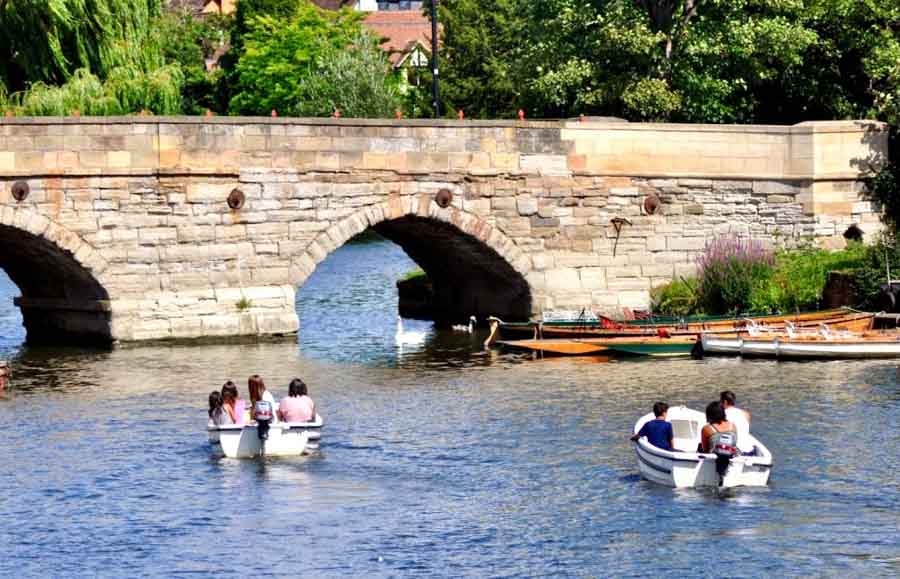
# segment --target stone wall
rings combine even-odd
[[[692,271],[695,256],[712,234],[731,232],[791,245],[809,237],[826,246],[840,246],[845,228],[855,223],[869,236],[879,229],[877,210],[863,198],[862,172],[883,161],[887,138],[882,125],[862,122],[806,123],[789,127],[678,125],[579,122],[377,121],[319,119],[177,118],[4,119],[0,126],[0,264],[20,287],[26,323],[68,336],[83,333],[120,340],[295,333],[294,293],[321,260],[355,234],[374,226],[396,241],[442,283],[443,296],[463,313],[520,315],[544,309],[646,307],[649,287]],[[236,189],[247,199],[240,209],[230,209],[225,200]],[[12,185],[25,182],[30,192],[22,202],[13,198]],[[435,201],[441,189],[453,194],[446,209]],[[650,215],[648,197],[659,205]]]

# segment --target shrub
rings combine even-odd
[[[701,307],[709,314],[734,314],[748,311],[751,306],[751,300],[754,289],[766,284],[771,276],[774,263],[774,254],[762,241],[731,235],[717,236],[707,243],[704,250],[697,259],[699,273],[698,296]]]
[[[811,309],[816,309],[820,303],[829,272],[852,270],[862,267],[868,249],[861,244],[853,242],[844,250],[836,251],[814,248],[808,248],[788,251],[783,249],[776,254],[774,271],[767,283],[756,288],[752,300],[752,306],[755,311],[779,311],[786,312]]]
[[[696,312],[698,305],[698,281],[696,277],[677,279],[663,285],[655,287],[651,291],[652,308],[655,313],[672,316],[685,316]]]

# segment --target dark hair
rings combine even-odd
[[[209,416],[212,417],[215,412],[222,407],[222,394],[218,391],[212,391],[209,395]]]
[[[720,394],[720,402],[724,403],[726,402],[732,406],[736,405],[736,398],[735,394],[731,391],[722,391]]]
[[[262,378],[258,374],[254,374],[248,378],[248,388],[249,390],[251,407],[255,407],[255,403],[260,400],[261,400],[263,392],[265,392],[266,388]]]
[[[295,378],[290,382],[289,387],[289,396],[293,397],[297,397],[301,396],[308,395],[308,391],[307,386],[301,379]]]
[[[222,402],[224,403],[228,402],[232,402],[238,398],[238,390],[235,384],[230,380],[223,385],[221,392]]]
[[[658,402],[653,405],[653,410],[654,416],[658,417],[666,413],[669,407],[666,403],[662,402]]]
[[[706,414],[707,422],[711,424],[719,423],[725,421],[725,413],[720,401],[715,401],[708,404],[706,408]]]

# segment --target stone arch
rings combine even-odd
[[[108,262],[95,248],[75,233],[29,207],[0,206],[0,266],[23,293],[16,303],[21,309],[29,343],[59,343],[110,342],[111,338],[108,304],[109,295],[103,284],[103,273],[108,269]]]
[[[386,201],[366,207],[332,224],[316,236],[303,253],[291,261],[291,283],[296,287],[301,286],[322,260],[352,238],[370,227],[401,246],[433,279],[434,273],[423,260],[415,242],[410,236],[396,235],[406,229],[417,227],[420,232],[444,229],[444,240],[449,235],[456,235],[470,252],[491,263],[495,275],[493,291],[504,294],[509,307],[492,306],[489,310],[487,304],[483,304],[482,311],[471,313],[499,315],[512,319],[525,318],[531,313],[531,290],[526,279],[533,262],[502,231],[479,216],[463,209],[457,199],[448,207],[442,208],[435,202],[432,194],[423,193],[416,195],[395,195]],[[454,283],[472,282],[458,279]],[[463,315],[461,309],[453,319]],[[473,306],[469,304],[459,306],[464,308]]]

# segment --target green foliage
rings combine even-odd
[[[390,118],[401,107],[403,101],[398,87],[397,78],[392,74],[391,67],[386,55],[369,35],[361,32],[348,48],[327,50],[318,60],[319,67],[299,87],[299,97],[295,114],[302,116],[329,116],[338,108],[344,117],[373,118]]]
[[[698,308],[698,280],[694,277],[682,277],[671,282],[651,289],[652,310],[656,313],[669,316],[683,316],[695,313]]]
[[[105,82],[86,69],[77,70],[66,83],[60,86],[49,85],[41,82],[35,83],[29,90],[7,96],[0,93],[0,109],[12,111],[19,115],[36,116],[65,116],[78,112],[83,115],[95,116],[128,114],[145,109],[157,114],[177,114],[181,109],[181,70],[176,66],[164,66],[147,73],[133,67],[122,66],[112,70]]]
[[[465,109],[468,116],[510,117],[518,106],[525,106],[530,117],[571,117],[580,113],[621,116],[635,120],[668,120],[698,122],[768,122],[793,123],[808,119],[866,117],[896,118],[900,105],[900,5],[894,0],[729,0],[546,0],[538,3],[528,0],[444,0],[439,11],[443,28],[442,91],[449,106]]]
[[[753,301],[754,311],[773,311],[790,312],[804,310],[817,309],[820,304],[829,271],[855,270],[861,267],[869,250],[860,243],[850,243],[845,250],[831,251],[815,248],[807,248],[789,251],[783,250],[777,253],[773,274],[763,286],[756,288]]]
[[[701,281],[696,278],[680,279],[652,290],[654,312],[670,315],[739,313],[766,313],[814,310],[820,307],[829,272],[838,271],[850,273],[861,299],[860,307],[874,307],[886,275],[885,259],[890,259],[894,270],[900,272],[900,245],[890,240],[882,240],[871,246],[850,242],[845,250],[833,251],[810,247],[791,250],[780,250],[775,254],[774,265],[752,267],[736,265],[724,273],[719,270],[716,284],[723,296],[712,298],[701,295]],[[744,304],[746,307],[722,307],[709,304],[730,302]],[[736,260],[719,260],[718,270],[724,269],[723,263],[733,264]]]
[[[375,42],[363,33],[360,23],[361,15],[347,10],[336,12],[322,10],[305,0],[299,2],[293,15],[286,19],[269,16],[256,16],[249,20],[249,31],[243,35],[244,50],[236,65],[237,80],[235,93],[230,100],[229,111],[236,114],[268,114],[273,108],[283,114],[299,116],[330,114],[335,104],[351,107],[345,113],[349,116],[386,116],[393,113],[399,104],[396,86],[389,81],[387,61],[376,50]],[[341,82],[347,85],[326,86],[326,82]],[[372,91],[366,100],[365,91]],[[339,64],[348,70],[338,70]],[[387,103],[392,103],[387,111]]]
[[[417,268],[406,273],[399,281],[404,282],[416,279],[427,278],[427,274],[420,268]]]
[[[102,78],[119,66],[134,66],[146,70],[161,63],[154,52],[156,48],[149,33],[149,23],[160,11],[160,0],[4,0],[0,6],[0,79],[9,91],[21,91],[31,82],[62,83],[78,69],[87,69]]]
[[[705,311],[712,314],[734,314],[749,311],[752,306],[752,297],[756,289],[769,282],[772,275],[773,252],[760,241],[735,235],[723,235],[711,239],[697,259],[698,269],[698,302]]]
[[[441,99],[443,112],[448,116],[454,116],[458,110],[463,110],[468,118],[513,118],[521,105],[520,94],[523,86],[516,74],[516,69],[521,63],[523,49],[530,41],[522,0],[442,0],[438,6],[438,19],[442,27],[442,44],[439,55]],[[429,117],[434,112],[429,97],[423,109]],[[432,78],[430,72],[423,76],[423,85],[430,88]],[[424,13],[430,14],[430,2],[424,2]]]
[[[207,109],[219,112],[225,112],[217,99],[218,84],[223,72],[217,69],[210,72],[206,70],[206,60],[217,57],[217,52],[227,41],[231,18],[213,15],[206,16],[202,19],[197,19],[188,11],[177,13],[167,13],[156,21],[154,25],[159,36],[163,55],[167,63],[178,63],[184,76],[182,95],[181,112],[188,114],[203,114]]]

